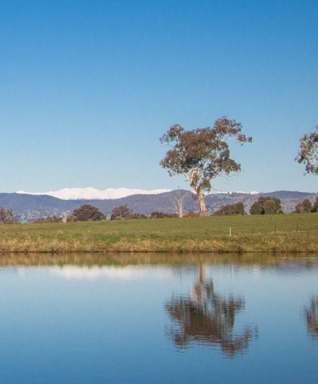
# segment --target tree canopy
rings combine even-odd
[[[311,174],[318,174],[318,125],[314,132],[304,135],[300,140],[300,145],[298,155],[296,158],[296,161],[301,164],[304,164],[306,173]]]
[[[161,142],[172,145],[172,148],[168,150],[164,158],[160,163],[163,168],[167,169],[170,175],[180,174],[185,175],[190,185],[193,189],[199,202],[200,213],[204,214],[207,210],[205,203],[204,193],[211,190],[211,180],[222,174],[227,174],[240,171],[241,165],[232,158],[228,141],[229,138],[234,138],[241,144],[252,141],[252,138],[242,133],[242,127],[240,123],[224,117],[215,121],[212,127],[200,128],[186,131],[181,125],[177,124],[171,127],[161,138]]]
[[[312,212],[313,208],[313,207],[310,200],[308,199],[304,199],[304,200],[296,205],[295,210],[296,213],[307,213]]]
[[[244,215],[245,213],[244,204],[241,202],[236,202],[238,203],[230,204],[226,205],[222,207],[215,212],[214,211],[214,215]]]
[[[277,214],[282,213],[281,203],[280,199],[273,197],[266,197],[262,196],[251,206],[250,213],[251,214],[261,215],[268,214]]]
[[[3,208],[0,208],[0,223],[3,224],[12,224],[17,222],[17,221],[12,210]]]
[[[115,219],[120,219],[129,218],[133,216],[133,211],[129,209],[127,205],[123,205],[121,206],[120,206],[113,208],[111,217],[113,221]]]
[[[72,216],[75,220],[80,221],[97,221],[105,219],[105,217],[103,213],[99,211],[97,207],[88,204],[84,204],[86,205],[83,205],[79,208],[74,210]]]

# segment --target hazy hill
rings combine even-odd
[[[197,202],[193,199],[191,191],[180,191],[180,190],[151,195],[134,195],[118,199],[98,200],[64,200],[49,196],[43,195],[34,195],[11,193],[0,193],[0,207],[12,209],[22,220],[30,220],[51,215],[61,215],[70,212],[83,204],[91,204],[97,206],[104,214],[110,214],[113,208],[125,204],[137,213],[149,214],[154,211],[159,211],[169,213],[175,213],[175,201],[177,196],[184,195],[184,207],[185,211],[197,211]],[[214,211],[224,205],[242,201],[248,211],[255,200],[257,200],[260,194],[236,193],[219,193],[207,195],[207,205],[210,211]],[[293,191],[276,191],[269,193],[264,193],[263,195],[281,198],[284,211],[288,212],[292,211],[297,203],[305,198],[314,199],[315,195],[310,193]]]

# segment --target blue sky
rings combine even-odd
[[[247,133],[255,137],[255,143],[232,151],[242,164],[242,172],[238,175],[217,179],[213,185],[216,190],[266,191],[280,189],[317,191],[318,177],[304,175],[303,168],[294,162],[299,138],[304,132],[312,130],[318,123],[318,31],[317,26],[318,2],[314,0],[222,1],[163,1],[17,1],[1,1],[0,10],[0,123],[1,140],[0,165],[1,191],[42,191],[74,186],[116,187],[120,186],[150,188],[184,186],[182,177],[171,178],[158,165],[166,149],[157,140],[171,124],[178,123],[189,129],[211,125],[216,118],[225,115],[241,121]]]

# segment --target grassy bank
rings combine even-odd
[[[101,222],[56,224],[0,225],[0,253],[64,253],[83,252],[87,253],[126,252],[167,252],[180,253],[184,252],[243,253],[247,252],[280,253],[318,253],[318,214],[292,215],[215,217],[180,219],[154,219]]]
[[[92,267],[104,267],[106,266],[117,267],[153,265],[186,266],[194,266],[207,264],[214,265],[248,266],[279,267],[291,263],[297,263],[298,266],[302,265],[305,268],[318,267],[318,259],[317,254],[306,255],[293,253],[288,255],[256,253],[249,253],[235,254],[227,253],[223,254],[199,253],[116,253],[62,253],[58,254],[42,253],[7,253],[0,255],[0,267],[13,266],[57,266],[61,267],[65,266]]]

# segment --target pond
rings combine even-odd
[[[203,258],[170,264],[165,262],[153,264],[130,264],[126,258],[124,264],[91,263],[87,265],[73,262],[47,266],[3,265],[0,270],[0,374],[2,383],[77,383],[129,383],[234,383],[318,383],[318,263],[314,260],[280,260],[276,258],[274,262],[240,262],[235,258],[222,263]]]

